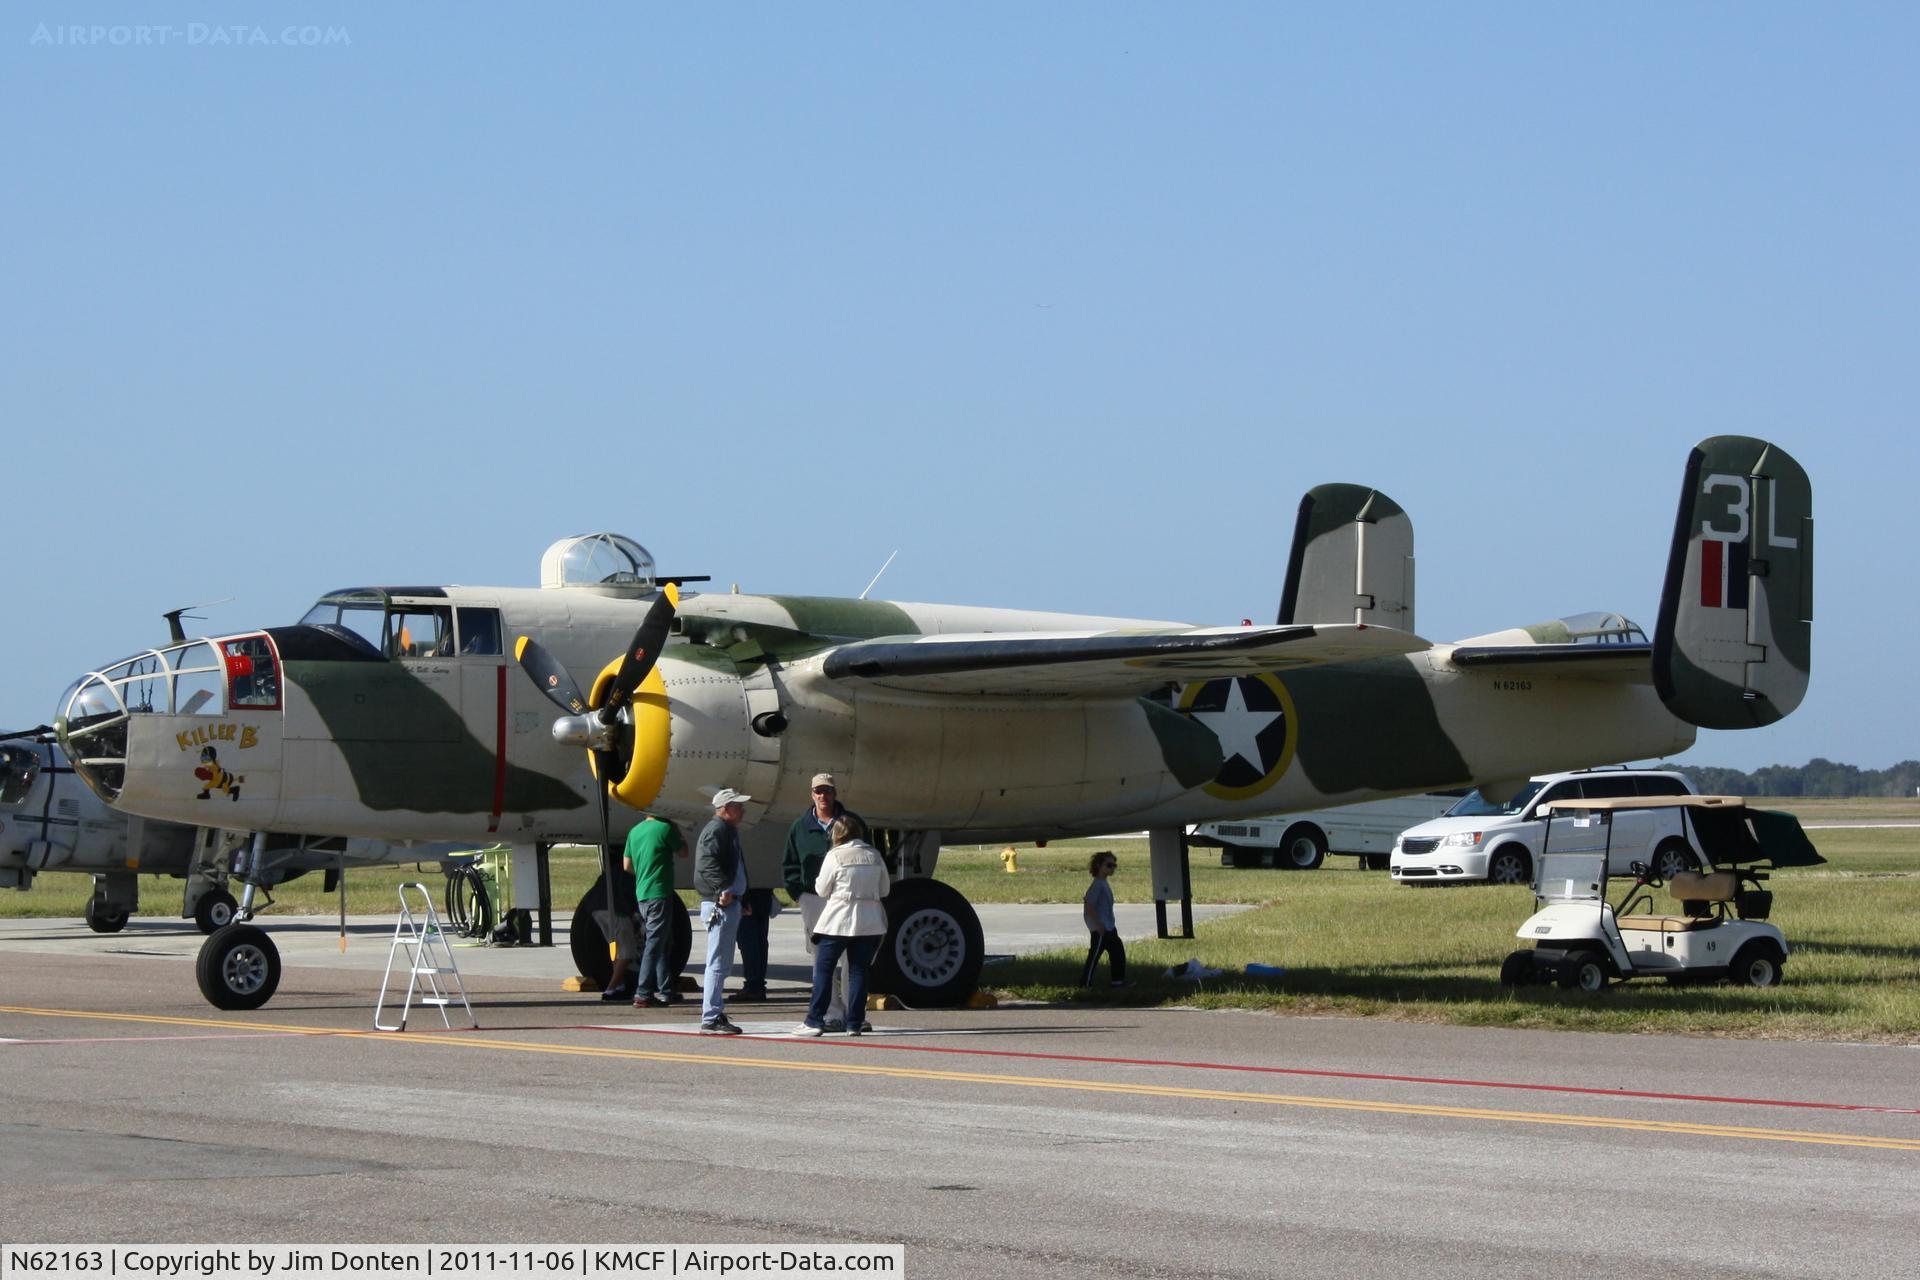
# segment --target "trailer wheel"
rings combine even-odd
[[[1596,992],[1605,988],[1609,976],[1606,964],[1600,953],[1592,950],[1576,950],[1568,953],[1560,963],[1558,978],[1559,984],[1563,989]]]
[[[262,1006],[275,994],[281,975],[281,963],[277,948],[265,931],[248,924],[229,924],[212,934],[201,947],[196,966],[196,976],[203,995],[214,1007],[225,1010],[251,1010]]]
[[[87,904],[84,911],[84,920],[90,929],[99,933],[116,933],[125,928],[131,914],[124,908],[111,907],[98,899],[91,899]]]
[[[194,919],[199,929],[205,934],[210,935],[233,922],[237,906],[235,899],[224,890],[214,889],[202,895],[194,909]]]
[[[1765,940],[1754,940],[1742,946],[1736,954],[1729,968],[1728,978],[1738,985],[1762,988],[1776,985],[1781,979],[1784,957],[1776,944]]]
[[[1290,870],[1312,870],[1321,867],[1327,852],[1327,841],[1324,833],[1311,823],[1299,823],[1287,830],[1275,855],[1275,865]]]

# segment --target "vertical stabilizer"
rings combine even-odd
[[[1414,631],[1414,545],[1411,518],[1389,497],[1364,485],[1328,484],[1311,488],[1301,501],[1277,622],[1282,625],[1317,623],[1362,623]]]
[[[1810,675],[1813,528],[1810,481],[1798,463],[1779,447],[1754,438],[1721,435],[1699,443],[1689,456],[1654,642],[1654,682],[1663,701],[1677,717],[1708,729],[1741,729],[1773,723],[1793,711],[1805,693]]]

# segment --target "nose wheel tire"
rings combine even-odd
[[[959,1004],[975,991],[984,958],[984,936],[976,912],[960,892],[943,883],[927,879],[909,879],[896,882],[885,902],[889,928],[874,959],[870,982],[874,992],[896,995],[910,1007],[946,1007]]]
[[[225,1010],[249,1010],[261,1007],[275,994],[281,975],[281,962],[277,948],[265,931],[248,924],[230,924],[214,932],[201,947],[196,966],[196,976],[203,995],[214,1007]]]
[[[123,908],[112,907],[98,900],[89,900],[84,912],[84,920],[90,929],[99,933],[116,933],[124,929],[130,917],[129,911]]]
[[[216,889],[203,894],[194,907],[194,920],[203,933],[211,935],[234,921],[237,905],[236,900],[225,891]]]

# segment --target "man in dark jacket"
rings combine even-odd
[[[700,833],[696,844],[694,864],[695,888],[702,899],[701,916],[707,930],[706,966],[704,975],[701,1032],[705,1034],[740,1034],[740,1029],[724,1015],[723,984],[733,961],[744,896],[748,888],[744,853],[738,832],[749,796],[725,787],[713,796],[715,816]]]
[[[813,806],[790,826],[783,857],[783,880],[789,896],[801,909],[803,932],[809,954],[814,951],[813,933],[825,902],[812,891],[826,854],[832,843],[830,831],[834,821],[841,816],[858,817],[838,802],[836,780],[830,772],[813,775],[811,790]],[[825,1028],[830,1031],[843,1031],[846,1025],[845,988],[845,962],[834,970],[833,996],[826,1013]]]

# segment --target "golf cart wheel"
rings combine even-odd
[[[201,932],[210,935],[234,921],[237,904],[234,898],[224,890],[214,889],[202,895],[194,907],[194,919]]]
[[[124,908],[112,907],[96,899],[88,902],[84,911],[85,922],[91,930],[100,933],[116,933],[125,928],[131,914]]]
[[[281,975],[281,963],[277,948],[265,931],[248,924],[229,924],[212,934],[201,947],[196,966],[196,976],[203,995],[214,1007],[225,1010],[251,1010],[262,1006],[275,994]]]
[[[897,995],[911,1008],[952,1007],[974,993],[984,958],[984,936],[977,914],[962,893],[939,881],[916,878],[897,881],[884,902],[889,926],[871,967],[870,988],[876,993]]]
[[[1534,952],[1530,949],[1522,949],[1510,953],[1503,961],[1500,972],[1500,982],[1503,987],[1513,988],[1529,984],[1533,981],[1534,961]]]
[[[1784,958],[1778,946],[1770,941],[1756,940],[1743,945],[1735,955],[1728,972],[1729,979],[1738,985],[1762,988],[1778,984],[1781,979]]]
[[[1607,966],[1600,953],[1592,950],[1576,950],[1568,953],[1560,963],[1558,979],[1562,989],[1595,992],[1605,989],[1609,976]]]
[[[1516,845],[1507,845],[1497,848],[1489,857],[1487,868],[1487,883],[1506,885],[1525,885],[1531,881],[1531,857],[1524,848]]]
[[[1300,823],[1287,830],[1275,855],[1275,866],[1289,870],[1312,870],[1321,867],[1327,852],[1327,842],[1324,833],[1310,823]]]
[[[1698,860],[1686,842],[1678,839],[1668,839],[1660,844],[1654,852],[1650,865],[1651,876],[1662,882],[1670,882],[1677,873],[1696,869]]]

